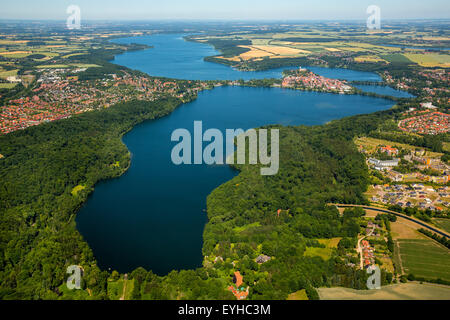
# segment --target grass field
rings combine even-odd
[[[85,189],[85,186],[83,185],[79,185],[75,186],[72,190],[71,193],[73,196],[77,196],[78,195],[78,191],[79,192],[84,189]]]
[[[322,244],[326,245],[327,248],[337,248],[337,247],[339,243],[342,238],[340,237],[336,237],[338,238],[322,239],[318,239],[318,242]]]
[[[287,299],[288,300],[309,300],[305,290],[304,289],[290,294],[289,295]]]
[[[0,89],[9,89],[13,88],[18,84],[16,83],[0,83]]]
[[[239,233],[253,227],[259,227],[261,225],[260,222],[254,222],[256,223],[249,224],[242,226],[233,228],[233,231],[237,232],[238,233]]]
[[[439,278],[450,281],[450,251],[446,248],[432,240],[426,239],[399,239],[398,243],[400,250],[400,258],[404,273],[408,274],[412,273],[417,277],[422,277],[428,279],[434,279]]]
[[[446,142],[443,142],[443,147],[444,151],[450,152],[450,143]]]
[[[362,145],[367,151],[371,152],[375,151],[375,147],[382,145],[388,145],[392,147],[398,147],[406,150],[413,151],[414,151],[421,148],[414,146],[391,141],[379,139],[367,137],[362,137],[360,138],[356,138],[354,141],[356,145]],[[440,158],[444,154],[428,151],[427,150],[426,155],[427,157],[436,158]]]
[[[122,279],[121,279],[117,281],[108,281],[107,286],[107,290],[108,296],[110,300],[119,300],[122,294],[123,290],[123,283],[124,283]]]
[[[110,300],[118,300],[122,297],[125,280],[123,278],[116,281],[108,281],[107,286],[107,290],[108,296]],[[124,300],[131,300],[131,297],[134,286],[134,279],[132,280],[126,280],[126,285],[124,297]]]
[[[360,56],[355,58],[354,60],[357,62],[387,62],[385,63],[389,62],[375,55],[366,55],[364,56]]]
[[[321,300],[450,300],[450,287],[446,286],[425,283],[421,284],[416,282],[411,282],[407,283],[397,284],[383,287],[378,290],[357,290],[339,287],[333,288],[319,288],[318,292]]]
[[[8,52],[0,52],[0,55],[5,57],[12,58],[21,58],[26,57],[32,54],[32,52],[30,51],[12,51]]]
[[[326,260],[330,259],[334,249],[338,247],[337,246],[341,238],[332,238],[330,239],[317,239],[319,243],[323,244],[327,247],[323,248],[313,247],[307,247],[305,251],[304,255],[310,257],[318,256],[325,260]]]
[[[446,231],[450,233],[450,219],[436,219],[432,220],[437,224],[437,226]]]
[[[450,55],[435,53],[425,53],[421,54],[415,53],[406,53],[405,56],[410,60],[424,67],[439,67],[450,68]]]
[[[398,217],[396,222],[391,223],[391,235],[394,240],[401,239],[427,239],[426,236],[416,230],[420,228],[420,226],[419,225],[411,221],[404,218]]]
[[[18,70],[17,69],[15,70],[1,71],[0,74],[0,78],[4,78],[5,79],[10,76],[16,76],[18,74]]]
[[[308,257],[313,257],[317,256],[322,258],[322,259],[326,260],[330,259],[332,254],[333,250],[329,248],[323,248],[311,247],[307,247],[305,251],[304,255]]]
[[[413,62],[402,54],[397,53],[393,53],[395,54],[391,54],[383,55],[380,57],[387,61],[394,64],[412,64]]]

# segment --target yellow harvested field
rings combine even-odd
[[[330,52],[341,52],[341,50],[336,48],[331,48],[325,47],[324,49]]]
[[[19,44],[23,44],[28,42],[28,40],[0,40],[0,45],[10,45]]]
[[[423,40],[430,41],[450,41],[450,38],[448,37],[423,37]]]
[[[274,54],[261,50],[260,50],[250,46],[241,46],[239,47],[251,49],[248,51],[239,55],[240,58],[244,60],[249,60],[254,58],[258,58],[271,56]]]
[[[295,55],[301,53],[312,53],[309,51],[298,49],[287,47],[278,46],[264,45],[259,45],[257,46],[252,46],[252,48],[256,48],[256,49],[264,51],[277,55]]]
[[[445,54],[433,53],[424,53],[420,54],[416,53],[405,53],[404,55],[410,60],[424,67],[437,67],[450,68],[450,55]]]
[[[0,55],[9,55],[24,54],[30,54],[33,52],[29,51],[11,51],[7,52],[0,52]]]
[[[257,58],[276,56],[295,56],[301,54],[307,54],[311,53],[310,51],[292,48],[280,46],[268,45],[254,45],[252,46],[241,46],[239,47],[250,49],[250,51],[243,53],[239,56],[241,59],[246,60]]]
[[[321,300],[450,300],[450,287],[448,286],[434,284],[413,282],[405,283],[384,286],[378,290],[358,290],[340,287],[330,288],[317,288]]]

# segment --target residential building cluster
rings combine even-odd
[[[397,89],[407,91],[411,88],[411,84],[412,80],[408,78],[404,77],[402,77],[398,79],[395,78],[390,75],[389,72],[385,71],[382,76],[387,84],[392,85]]]
[[[437,112],[429,112],[422,115],[401,120],[398,125],[401,130],[409,132],[421,134],[434,135],[449,132],[450,130],[450,115],[445,113]]]
[[[420,75],[428,79],[440,81],[445,82],[450,82],[450,73],[443,69],[427,69],[429,70],[420,71],[419,74]]]
[[[282,83],[282,87],[289,88],[297,88],[304,89],[317,90],[331,92],[344,93],[348,93],[352,91],[352,87],[347,84],[347,82],[335,79],[326,78],[322,76],[317,75],[304,69],[300,68],[299,70],[284,77]]]
[[[414,171],[406,173],[401,173],[396,171],[395,167],[399,166],[401,159],[397,158],[386,160],[379,160],[375,158],[370,158],[366,161],[370,167],[381,172],[386,177],[395,182],[428,182],[438,184],[447,184],[450,180],[450,166],[443,162],[442,162],[440,158],[432,158],[423,156],[424,150],[410,153],[402,156],[402,159],[414,165]],[[384,152],[390,156],[394,156],[399,154],[398,148],[393,148],[389,146],[383,146],[379,148],[380,152]],[[427,170],[431,170],[434,174],[432,175],[424,174]],[[360,148],[361,153],[366,151]]]
[[[122,76],[110,75],[106,78],[92,81],[78,81],[78,76],[66,76],[67,69],[49,69],[43,71],[37,82],[37,87],[33,89],[31,95],[9,101],[0,111],[0,134],[4,134],[46,122],[67,118],[73,115],[99,108],[106,108],[117,103],[129,101],[134,99],[152,101],[156,99],[161,95],[170,95],[182,99],[187,95],[194,94],[206,87],[205,83],[193,84],[181,90],[180,85],[176,82],[131,75],[126,73]]]
[[[392,205],[397,205],[404,208],[411,207],[417,207],[423,209],[428,209],[437,211],[441,211],[450,205],[450,188],[447,186],[436,188],[422,184],[414,184],[410,185],[375,185],[372,193],[371,201]]]
[[[375,264],[375,259],[374,248],[372,247],[371,246],[368,240],[362,240],[361,243],[361,250],[363,265],[364,268],[366,268],[370,266]]]

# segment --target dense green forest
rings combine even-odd
[[[0,298],[29,299],[52,299],[58,297],[58,288],[67,277],[66,267],[73,264],[83,265],[86,284],[92,291],[94,296],[101,298],[105,295],[107,273],[99,271],[91,250],[76,229],[74,215],[98,181],[120,175],[128,167],[130,159],[127,149],[121,141],[121,135],[143,120],[156,118],[169,114],[181,101],[169,98],[155,102],[146,102],[136,101],[117,105],[106,110],[89,112],[64,120],[49,123],[19,131],[0,137],[0,149],[4,157],[0,162],[0,270]],[[85,187],[75,193],[71,192],[75,186]]]

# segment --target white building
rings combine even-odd
[[[371,164],[373,164],[375,169],[380,171],[385,169],[395,167],[399,165],[400,159],[386,160],[380,160],[372,158],[371,158],[367,161]]]
[[[432,102],[428,102],[426,103],[421,103],[420,106],[424,108],[431,109],[436,109],[438,108],[431,103]]]

